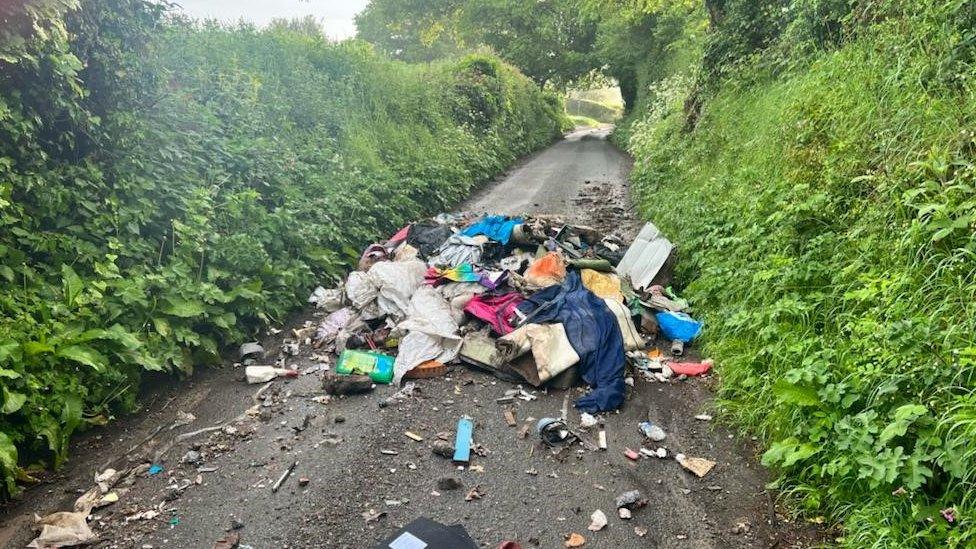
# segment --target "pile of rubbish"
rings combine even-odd
[[[373,244],[363,252],[357,268],[337,288],[317,288],[308,299],[326,314],[308,339],[319,352],[339,354],[334,372],[325,373],[325,390],[335,394],[367,391],[374,383],[399,384],[405,379],[432,377],[444,372],[448,365],[460,362],[512,382],[567,388],[581,379],[592,389],[574,403],[582,412],[597,413],[616,409],[625,401],[627,361],[648,379],[664,381],[672,375],[698,375],[710,369],[710,363],[682,364],[664,359],[652,344],[650,353],[643,350],[660,335],[670,341],[670,353],[679,357],[702,330],[702,324],[688,315],[689,304],[655,282],[675,248],[652,223],[646,224],[632,244],[585,226],[569,224],[555,216],[515,217],[463,213],[445,214],[404,227],[385,242]],[[287,370],[250,371],[247,378],[265,381],[277,375],[291,375]]]

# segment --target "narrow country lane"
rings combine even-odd
[[[566,399],[575,399],[582,390],[539,392],[537,400],[512,403],[519,425],[508,427],[502,413],[505,407],[495,402],[512,385],[458,365],[445,377],[418,381],[420,395],[381,409],[377,404],[396,390],[382,386],[371,394],[339,398],[323,404],[312,399],[321,394],[319,373],[273,382],[264,393],[260,416],[248,416],[258,387],[244,383],[242,370],[229,365],[178,383],[159,378],[141,413],[79,436],[62,476],[26,492],[21,503],[7,509],[0,539],[8,547],[23,547],[31,538],[31,516],[69,509],[81,491],[91,488],[94,474],[109,466],[122,470],[155,458],[164,471],[136,479],[113,505],[94,510],[93,528],[101,537],[94,547],[145,548],[208,548],[235,526],[242,543],[255,549],[332,547],[367,548],[420,515],[450,524],[461,523],[483,547],[494,548],[503,540],[516,540],[524,547],[562,548],[565,536],[576,531],[586,537],[586,548],[672,547],[679,548],[791,547],[804,545],[804,532],[779,515],[754,448],[713,421],[696,420],[694,415],[711,412],[711,379],[691,379],[662,384],[637,379],[621,411],[607,415],[608,451],[576,450],[556,457],[533,434],[521,439],[517,433],[540,417],[559,415]],[[507,213],[557,213],[631,239],[641,225],[627,200],[630,159],[606,140],[607,128],[577,132],[521,163],[506,177],[477,192],[461,209]],[[715,460],[717,467],[702,480],[685,471],[672,459],[628,460],[623,451],[641,446],[638,422],[648,419],[666,429],[668,451]],[[488,454],[472,458],[474,467],[459,471],[450,461],[432,454],[428,444],[438,432],[452,432],[463,414],[474,418],[474,439]],[[629,520],[618,519],[614,501],[617,494],[637,489],[650,502]],[[278,355],[282,337],[318,317],[310,310],[292,318],[286,329],[262,342],[272,359]],[[312,350],[306,347],[287,361],[303,371],[313,365]],[[601,509],[610,521],[602,531],[589,532],[590,514]],[[233,428],[204,433],[174,444],[175,436],[214,426]],[[163,512],[155,518],[124,519],[153,508],[166,499]],[[455,477],[463,486],[452,491],[438,487],[438,478]],[[297,460],[294,472],[276,493],[270,487]],[[172,428],[179,412],[191,412],[196,421]],[[190,449],[200,452],[200,462],[180,463]],[[466,502],[465,494],[478,486],[484,497]],[[569,422],[577,426],[580,415],[570,408]],[[425,438],[419,443],[404,435],[407,430]],[[385,514],[370,522],[363,517],[372,511]]]

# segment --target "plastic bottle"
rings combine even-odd
[[[639,428],[643,435],[653,441],[663,441],[666,437],[666,433],[659,427],[648,421],[644,421],[639,424]]]
[[[347,375],[356,374],[369,376],[375,383],[388,384],[393,381],[395,357],[380,353],[347,349],[340,356],[335,370],[337,374]]]

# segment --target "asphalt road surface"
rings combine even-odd
[[[566,398],[575,399],[583,390],[536,392],[537,400],[511,403],[519,425],[510,428],[502,416],[506,406],[495,403],[512,385],[457,365],[446,377],[417,381],[421,394],[383,409],[377,404],[395,391],[385,386],[368,395],[344,397],[323,404],[312,399],[321,395],[319,373],[273,382],[258,401],[253,398],[258,387],[244,383],[242,370],[229,364],[178,383],[160,376],[150,384],[143,411],[77,437],[69,465],[45,483],[26,491],[21,502],[7,507],[0,532],[0,544],[23,548],[31,538],[31,515],[70,509],[78,494],[92,487],[94,474],[109,465],[121,471],[151,460],[164,468],[157,476],[135,475],[118,487],[119,502],[94,511],[93,528],[100,537],[94,547],[155,548],[210,548],[233,527],[242,545],[254,548],[370,547],[416,517],[426,516],[448,524],[461,523],[481,546],[493,548],[508,539],[527,547],[563,548],[566,536],[577,532],[586,538],[585,548],[673,547],[677,548],[776,547],[805,546],[815,537],[808,529],[786,521],[750,444],[713,421],[695,420],[695,414],[711,413],[711,378],[655,383],[637,379],[621,411],[605,415],[608,451],[592,451],[576,445],[557,457],[532,434],[523,439],[518,432],[541,417],[559,416]],[[641,224],[629,206],[627,183],[630,159],[606,140],[607,129],[581,131],[524,161],[507,176],[481,190],[459,208],[507,213],[532,212],[556,213],[632,238]],[[626,448],[638,449],[643,441],[637,423],[648,418],[667,430],[666,449],[716,461],[716,467],[702,480],[683,470],[673,459],[648,458],[633,462],[623,455]],[[440,431],[453,434],[459,416],[474,418],[474,440],[487,451],[463,470],[431,452],[430,443]],[[649,502],[628,520],[618,518],[613,499],[620,493],[637,489]],[[263,343],[272,359],[278,355],[282,336],[318,318],[311,310],[295,316],[279,335],[269,335]],[[304,370],[317,363],[305,347],[287,361]],[[609,525],[596,533],[586,530],[595,509],[605,512]],[[175,443],[175,436],[213,426],[231,426]],[[271,485],[297,460],[294,472],[275,493]],[[172,428],[180,411],[194,414],[194,422]],[[437,485],[441,478],[454,478],[462,485],[453,491]],[[180,463],[194,449],[200,453],[199,462]],[[477,487],[481,498],[466,502],[466,495]],[[579,414],[570,408],[568,420],[578,425]],[[419,443],[404,435],[407,430],[424,438]],[[259,402],[256,416],[243,413]],[[159,515],[145,519],[148,509]]]

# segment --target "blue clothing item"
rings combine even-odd
[[[700,322],[696,321],[686,314],[678,312],[660,312],[655,315],[663,335],[670,340],[678,340],[688,344],[699,335],[704,325]]]
[[[577,400],[575,406],[582,411],[593,413],[616,409],[623,403],[625,396],[625,354],[623,340],[617,320],[604,301],[583,286],[579,272],[575,270],[570,270],[561,286],[551,286],[534,294],[519,305],[519,310],[529,316],[527,322],[544,323],[562,323],[571,344],[580,357],[579,368],[582,377],[594,390]]]
[[[524,220],[520,218],[510,218],[506,216],[497,216],[486,216],[464,229],[461,234],[465,236],[471,237],[479,235],[484,235],[504,245],[508,244],[515,226],[524,223]]]

